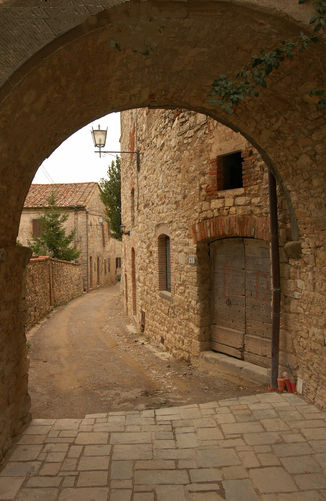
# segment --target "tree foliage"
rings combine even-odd
[[[111,236],[121,241],[121,233],[120,229],[121,221],[121,170],[120,157],[117,156],[108,168],[107,173],[107,179],[102,178],[100,182],[101,194],[101,198],[106,208],[106,214],[110,229]]]
[[[70,261],[77,259],[81,253],[75,246],[71,246],[75,235],[75,231],[71,231],[67,236],[64,226],[69,214],[63,214],[56,205],[55,195],[52,193],[48,201],[48,207],[44,208],[42,216],[40,217],[41,233],[39,237],[33,236],[32,241],[27,242],[32,249],[34,255],[41,256],[46,255],[55,258]]]
[[[238,73],[233,80],[222,74],[213,82],[210,97],[210,101],[220,105],[223,110],[230,114],[232,113],[235,106],[247,96],[259,96],[259,88],[267,88],[266,77],[276,70],[285,59],[291,59],[296,55],[305,51],[314,43],[319,41],[317,34],[320,30],[326,31],[326,0],[313,0],[312,3],[315,7],[316,13],[310,20],[310,24],[314,25],[313,33],[310,37],[301,32],[298,38],[294,40],[283,40],[280,46],[268,51],[263,47],[258,54],[251,57],[251,62],[245,66],[243,70]],[[326,96],[326,89],[312,89],[309,95]],[[326,108],[326,100],[323,96],[317,103],[317,108],[320,109]],[[312,0],[298,0],[300,5]]]

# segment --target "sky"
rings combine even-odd
[[[120,113],[112,113],[96,120],[92,122],[75,133],[65,140],[42,164],[39,168],[33,180],[34,184],[64,183],[81,182],[98,182],[102,177],[106,177],[108,165],[114,160],[116,155],[105,155],[100,158],[98,154],[94,153],[95,149],[91,133],[92,127],[97,129],[99,123],[102,129],[108,127],[107,140],[105,150],[120,150]]]

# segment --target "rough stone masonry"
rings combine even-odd
[[[231,117],[209,100],[212,82],[221,74],[236,75],[261,47],[275,47],[283,40],[298,36],[301,31],[311,32],[309,21],[313,12],[312,2],[300,6],[296,0],[276,3],[272,0],[233,0],[226,2],[201,0],[160,2],[150,0],[139,2],[117,0],[99,1],[93,10],[88,2],[86,10],[74,2],[56,2],[57,9],[51,10],[54,2],[3,0],[1,4],[0,56],[1,64],[0,115],[0,212],[1,216],[0,235],[1,262],[0,341],[0,405],[1,413],[0,450],[2,455],[28,418],[27,371],[26,351],[24,347],[22,289],[24,268],[27,261],[15,245],[23,203],[34,175],[40,164],[71,134],[89,122],[112,111],[144,107],[187,108],[208,115],[240,132],[258,149],[264,160],[282,179],[290,197],[297,220],[302,252],[300,262],[288,270],[287,280],[293,296],[288,318],[298,333],[297,354],[305,383],[306,397],[322,405],[326,400],[325,351],[325,278],[326,270],[325,197],[326,175],[325,167],[326,131],[325,113],[316,109],[316,99],[309,95],[309,90],[323,86],[326,60],[324,43],[315,44],[301,57],[284,62],[280,70],[268,79],[268,87],[258,98],[246,100]],[[13,116],[23,132],[23,138],[17,146],[17,128],[12,126]]]

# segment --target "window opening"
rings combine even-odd
[[[171,293],[171,259],[170,252],[171,254],[170,245],[170,238],[166,235],[161,235],[158,240],[159,267],[159,290],[165,290]]]
[[[37,238],[41,236],[42,226],[41,220],[39,219],[33,219],[32,222],[32,232],[33,236]]]
[[[220,190],[234,189],[243,187],[242,170],[242,166],[243,162],[241,152],[238,152],[225,155],[218,158],[218,185]]]

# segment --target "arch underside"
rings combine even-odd
[[[259,98],[245,101],[232,116],[225,115],[218,106],[209,100],[212,81],[221,74],[234,75],[250,60],[250,56],[261,47],[274,47],[283,39],[297,36],[300,28],[283,18],[273,17],[267,13],[227,3],[195,2],[191,10],[177,2],[170,2],[168,6],[147,2],[140,4],[129,3],[104,11],[44,48],[2,87],[1,94],[1,177],[9,182],[0,184],[0,195],[6,194],[6,207],[11,213],[10,221],[0,229],[0,241],[14,241],[17,231],[20,211],[30,183],[39,165],[66,137],[90,121],[112,111],[145,106],[156,107],[182,107],[208,114],[245,135],[260,151],[264,159],[282,179],[295,206],[295,188],[300,188],[306,168],[318,159],[312,134],[316,135],[316,142],[322,142],[314,131],[324,124],[324,116],[316,111],[315,102],[306,95],[310,89],[320,87],[322,74],[322,47],[315,47],[299,58],[284,62],[281,69],[270,78],[268,89],[263,91]],[[11,127],[13,116],[19,127],[19,132]],[[314,188],[321,194],[321,183]],[[20,182],[9,183],[11,177]]]

